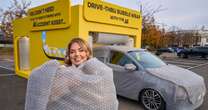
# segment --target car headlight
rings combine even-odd
[[[187,97],[187,93],[185,89],[183,87],[179,86],[176,88],[176,91],[175,96],[176,100],[185,100]]]

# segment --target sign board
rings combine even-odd
[[[112,4],[99,0],[85,0],[84,3],[84,18],[88,21],[101,23],[110,24],[116,25],[129,27],[138,29],[141,23],[141,17],[140,12],[119,6]]]
[[[71,24],[71,14],[70,1],[68,0],[59,0],[43,5],[33,8],[28,11],[28,17],[29,15],[31,29],[32,31],[45,30],[58,29],[62,28],[66,28],[70,26]]]

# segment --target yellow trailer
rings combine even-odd
[[[141,44],[141,27],[142,18],[140,12],[126,8],[100,0],[84,0],[83,5],[79,5],[71,6],[69,0],[58,0],[53,2],[36,7],[28,10],[28,16],[18,19],[13,22],[14,28],[14,49],[15,71],[16,74],[23,77],[28,78],[29,75],[32,69],[44,63],[45,61],[53,59],[63,60],[65,55],[66,49],[65,49],[69,41],[74,38],[77,37],[83,38],[89,42],[91,46],[102,44],[106,44],[111,45],[115,44],[120,45],[131,45],[140,48]]]

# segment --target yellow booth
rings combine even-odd
[[[98,45],[125,45],[132,46],[140,48],[141,44],[141,27],[142,18],[140,12],[109,3],[99,0],[84,0],[83,5],[79,5],[71,6],[69,0],[58,0],[53,2],[36,7],[28,10],[28,16],[18,19],[13,22],[14,28],[14,49],[15,69],[15,73],[20,76],[27,78],[29,75],[32,69],[42,64],[46,61],[52,59],[63,60],[65,55],[66,49],[68,43],[72,38],[79,37],[84,39],[89,42],[92,47]]]

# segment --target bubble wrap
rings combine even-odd
[[[118,110],[118,103],[116,95],[115,87],[113,81],[113,74],[111,69],[101,62],[95,58],[93,58],[80,65],[78,68],[74,66],[66,67],[62,65],[62,66],[56,61],[51,61],[47,62],[38,68],[33,70],[28,82],[26,100],[25,110]]]

